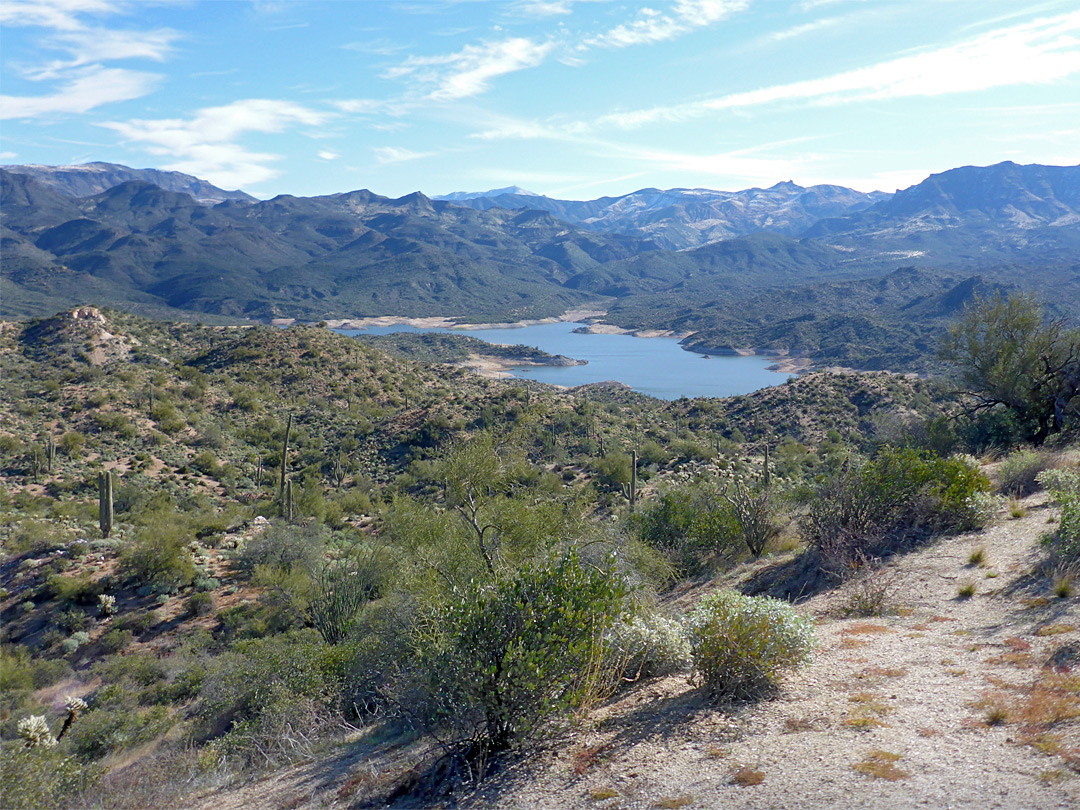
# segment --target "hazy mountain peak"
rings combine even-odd
[[[183,193],[204,204],[214,204],[227,200],[255,201],[254,197],[238,190],[227,191],[197,177],[179,172],[154,169],[134,169],[124,165],[101,162],[94,162],[80,165],[54,166],[33,164],[25,165],[10,165],[3,167],[9,171],[30,176],[40,183],[68,196],[80,198],[94,196],[124,183],[135,181],[152,184],[167,191]]]
[[[502,188],[479,192],[465,192],[461,191],[443,195],[436,195],[431,198],[435,200],[452,202],[462,200],[468,200],[497,197],[507,195],[528,196],[537,197],[542,196],[535,193],[515,185]]]

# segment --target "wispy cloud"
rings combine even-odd
[[[74,114],[83,113],[105,104],[139,98],[151,92],[157,85],[161,77],[155,74],[111,68],[95,65],[71,74],[72,78],[49,94],[36,96],[0,96],[0,119],[30,118],[58,114]]]
[[[121,4],[110,0],[6,0],[0,7],[0,25],[44,27],[60,31],[76,31],[82,29],[84,24],[80,18],[81,14],[113,14],[121,12]]]
[[[406,45],[383,38],[351,42],[341,46],[343,49],[366,54],[385,56],[392,56],[401,52],[407,47]]]
[[[330,161],[339,159],[342,156],[338,153],[326,150],[322,150],[317,153],[318,157],[323,160]]]
[[[0,160],[6,160],[4,161],[14,160],[18,155],[14,152],[9,151],[0,152]]]
[[[118,133],[125,141],[140,144],[150,153],[158,156],[183,158],[163,167],[197,175],[225,187],[238,187],[258,183],[275,177],[280,173],[269,165],[281,159],[280,155],[253,151],[236,142],[245,133],[279,133],[295,125],[316,126],[324,124],[331,115],[287,101],[264,99],[246,99],[223,106],[202,109],[191,119],[135,119],[124,122],[110,122],[101,125]]]
[[[105,68],[104,63],[121,60],[140,59],[162,62],[171,54],[179,33],[170,29],[136,30],[109,28],[88,19],[130,13],[132,5],[116,0],[8,0],[0,5],[0,25],[46,29],[49,33],[41,37],[37,44],[41,51],[56,51],[66,54],[68,58],[50,60],[37,64],[15,66],[26,80],[54,82],[53,91],[37,96],[5,96],[2,118],[29,117],[62,113],[83,113],[103,104],[137,98],[151,91],[161,77],[154,74],[127,70]]]
[[[510,6],[510,13],[528,17],[543,17],[568,15],[572,12],[573,0],[518,0]]]
[[[664,13],[651,8],[641,9],[636,20],[621,24],[604,33],[584,40],[583,46],[623,47],[669,40],[698,28],[709,26],[749,7],[749,0],[678,0],[670,12]]]
[[[468,45],[456,53],[429,57],[411,57],[402,64],[385,71],[384,78],[411,78],[427,89],[427,98],[434,101],[451,101],[478,95],[488,90],[493,78],[541,64],[554,47],[554,41],[537,42],[521,36],[479,45]]]
[[[69,69],[95,63],[128,59],[146,59],[162,63],[173,51],[173,43],[180,37],[179,33],[170,29],[161,29],[149,31],[115,30],[99,27],[93,27],[74,31],[66,31],[46,38],[42,43],[44,47],[68,52],[73,57],[69,60],[57,60],[38,67],[32,67],[24,71],[26,77],[36,80],[62,78]]]
[[[390,146],[392,147],[373,147],[372,151],[375,155],[377,161],[381,164],[392,164],[405,162],[420,159],[434,155],[434,152],[417,152],[404,148]]]
[[[686,104],[655,107],[603,116],[588,126],[611,126],[631,128],[663,120],[675,121],[699,116],[711,111],[747,108],[781,102],[839,104],[919,96],[934,96],[983,90],[998,87],[1048,83],[1080,72],[1080,11],[997,30],[956,44],[890,60],[827,77],[764,88]]]

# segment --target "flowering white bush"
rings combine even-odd
[[[611,666],[619,670],[621,677],[635,681],[639,676],[656,677],[690,669],[692,662],[690,644],[682,627],[678,622],[654,614],[639,616],[628,622],[619,622],[608,631],[605,637],[606,656]]]
[[[774,689],[783,671],[798,667],[808,660],[814,645],[813,630],[810,620],[799,616],[787,603],[765,597],[751,597],[732,591],[718,591],[703,599],[688,621],[687,630],[696,674],[718,697],[740,699],[755,697]]]
[[[31,748],[57,746],[57,741],[52,735],[45,717],[37,715],[32,715],[19,721],[17,731],[20,737],[27,741],[27,746]]]

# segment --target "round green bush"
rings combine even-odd
[[[702,600],[686,624],[695,672],[702,683],[721,699],[747,699],[761,696],[773,690],[783,672],[797,667],[808,660],[814,644],[811,621],[800,616],[786,603],[766,597],[749,597],[733,591],[718,591]]]

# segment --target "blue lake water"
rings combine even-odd
[[[668,400],[682,397],[723,397],[746,393],[786,381],[790,375],[766,370],[776,360],[759,357],[727,357],[707,356],[684,351],[675,338],[640,338],[628,335],[576,334],[572,331],[583,324],[561,322],[512,328],[474,329],[424,329],[406,325],[336,330],[347,335],[367,334],[376,335],[397,332],[437,332],[468,335],[494,344],[534,346],[546,352],[589,361],[587,365],[564,367],[530,366],[511,369],[511,374],[515,377],[570,387],[601,381],[618,381],[641,393]]]

